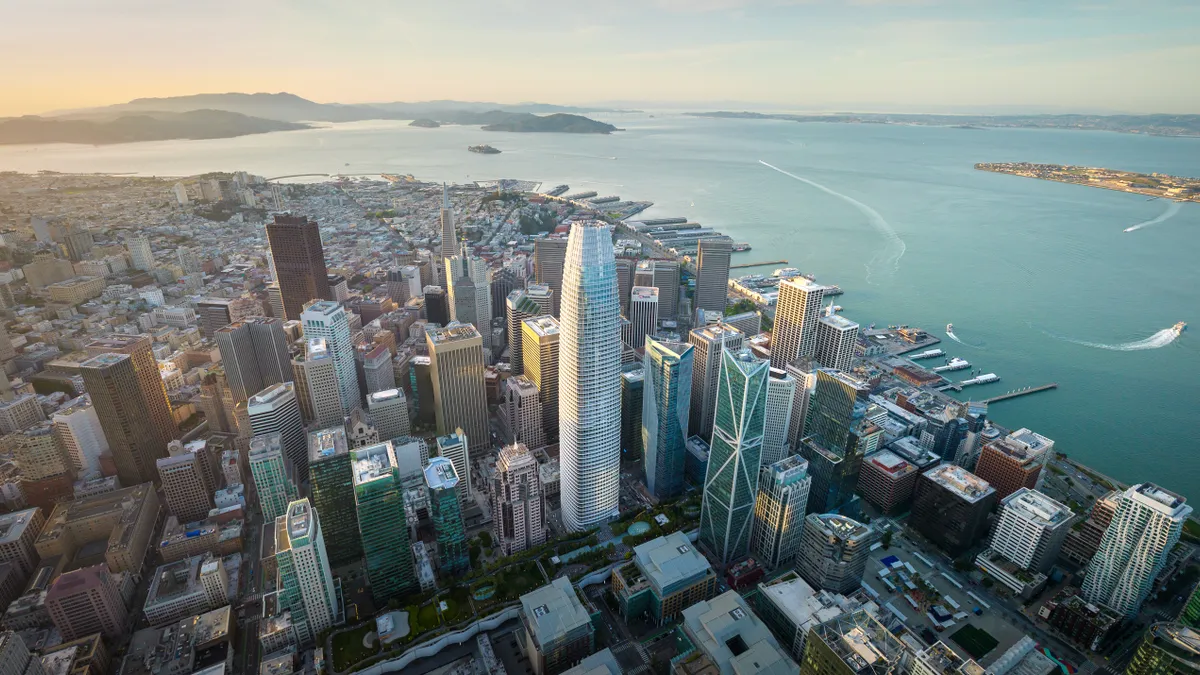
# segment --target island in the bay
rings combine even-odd
[[[895,124],[915,126],[940,126],[960,129],[1021,128],[1106,131],[1165,136],[1200,136],[1200,115],[1190,114],[1179,115],[1159,114],[1131,115],[1055,114],[1004,115],[905,114],[893,113],[856,113],[848,112],[803,114],[787,113],[765,113],[745,111],[686,112],[691,116],[715,118],[750,119],[766,119],[805,122],[878,124]]]
[[[1159,173],[1147,174],[1103,168],[1064,165],[1018,162],[1014,163],[976,163],[973,168],[979,170],[1082,185],[1176,200],[1200,202],[1200,179],[1196,178],[1171,176]]]
[[[468,149],[471,152],[481,154],[500,154],[501,150],[489,145],[484,144],[482,145],[477,145],[469,146]]]
[[[317,103],[289,93],[227,93],[138,99],[122,104],[47,115],[0,119],[0,144],[82,143],[103,144],[156,140],[229,138],[248,134],[307,129],[315,122],[337,123],[373,120],[411,120],[410,126],[432,128],[447,124],[480,126],[489,131],[609,134],[618,128],[576,113],[587,109],[538,103],[511,105],[450,101],[355,104]],[[594,109],[598,112],[614,112],[608,109]]]

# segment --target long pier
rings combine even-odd
[[[751,263],[745,263],[733,265],[730,265],[730,269],[738,269],[774,265],[780,264],[783,265],[787,265],[789,261],[787,260],[776,260],[772,261],[768,261]]]
[[[989,404],[1023,396],[1057,388],[1057,383],[1051,383],[1043,385],[1028,387],[1008,392],[1004,394],[983,400],[982,402]]]

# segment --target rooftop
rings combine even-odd
[[[1166,651],[1176,658],[1191,663],[1193,671],[1200,663],[1200,633],[1190,627],[1176,623],[1159,622],[1153,625],[1148,631],[1147,640],[1152,639],[1155,645]]]
[[[844,317],[838,314],[835,314],[827,316],[821,317],[819,321],[839,330],[847,330],[859,328],[859,324]]]
[[[320,300],[312,303],[302,310],[301,319],[304,320],[304,315],[309,314],[324,316],[331,316],[339,312],[344,310],[338,302],[329,300]]]
[[[887,450],[882,450],[866,457],[865,461],[872,463],[872,464],[895,478],[903,477],[916,471],[916,467],[896,454]]]
[[[905,645],[865,610],[858,610],[818,625],[812,629],[812,637],[823,641],[845,664],[853,673],[873,673],[877,675],[900,672],[908,653]]]
[[[291,382],[283,382],[271,386],[250,397],[247,402],[247,409],[252,411],[256,408],[272,408],[283,403],[289,399],[289,397],[294,398],[294,389],[295,385]]]
[[[481,339],[479,332],[473,325],[454,322],[444,327],[430,328],[426,328],[426,334],[430,342],[435,345],[444,344],[469,340],[477,338]]]
[[[310,536],[313,530],[313,513],[307,498],[290,502],[286,516],[287,530],[288,537],[292,540]]]
[[[0,545],[16,541],[21,538],[37,514],[39,508],[35,507],[26,510],[0,515]]]
[[[405,400],[404,394],[398,389],[389,389],[368,394],[368,403],[381,403],[396,400]]]
[[[251,462],[263,456],[273,454],[278,454],[282,452],[282,435],[278,432],[268,434],[264,434],[252,437],[249,444],[249,451],[248,455]]]
[[[1137,500],[1160,511],[1165,511],[1173,515],[1182,514],[1184,510],[1190,512],[1191,508],[1185,506],[1185,498],[1177,494],[1151,483],[1143,483],[1129,488],[1126,492],[1126,496]]]
[[[979,502],[996,491],[987,482],[963,468],[949,463],[944,463],[923,474],[929,479],[937,483],[967,501],[973,503]]]
[[[344,427],[338,426],[331,428],[313,431],[309,433],[308,441],[310,462],[315,462],[335,456],[349,454],[349,448],[348,441]]]
[[[730,590],[708,601],[702,601],[683,609],[682,619],[686,633],[706,655],[716,663],[722,674],[743,674],[771,672],[796,673],[796,665],[781,651],[777,642],[765,625],[751,610],[744,599],[736,591]]]
[[[384,442],[360,448],[350,450],[354,485],[359,486],[383,478],[390,478],[397,467],[396,458],[391,441]]]
[[[1011,510],[1021,515],[1028,520],[1034,521],[1044,526],[1055,526],[1069,521],[1074,515],[1070,508],[1038,491],[1022,487],[1003,500],[1005,511]]]
[[[564,671],[561,675],[621,675],[623,670],[609,648],[604,649],[584,658],[579,664],[568,670]]]
[[[102,353],[85,361],[79,365],[82,368],[104,368],[130,358],[129,355],[116,353]]]
[[[569,579],[562,577],[555,579],[549,584],[521,596],[522,611],[538,645],[543,646],[585,626],[590,626],[590,619]]]
[[[808,518],[815,519],[827,530],[832,534],[843,540],[857,539],[867,535],[873,531],[871,527],[848,517],[837,514],[829,513],[827,514],[809,514]]]
[[[768,469],[774,477],[777,482],[788,484],[802,479],[808,474],[809,462],[798,455],[790,455],[770,465]]]
[[[634,286],[631,290],[631,300],[646,301],[652,300],[657,301],[659,294],[659,289],[656,287]]]
[[[331,357],[326,339],[322,338],[309,338],[306,343],[306,356],[307,360],[314,360]]]
[[[824,591],[816,591],[803,580],[796,572],[792,571],[775,581],[758,585],[762,596],[780,610],[796,628],[806,634],[811,626],[828,621],[864,605],[866,598],[849,597]]]
[[[894,441],[887,448],[896,455],[919,468],[930,466],[940,462],[940,456],[933,452],[922,447],[918,439],[912,436],[904,436]]]
[[[698,552],[684,533],[679,530],[636,546],[634,550],[634,561],[642,573],[646,575],[653,587],[660,597],[675,591],[682,584],[697,581],[713,573],[710,563]]]
[[[622,378],[631,383],[644,381],[644,368],[639,367],[622,372]]]
[[[457,474],[451,461],[443,457],[434,457],[429,459],[428,465],[424,470],[425,480],[430,490],[445,490],[455,488],[459,481]]]
[[[524,320],[524,324],[528,325],[533,332],[540,337],[550,336],[552,335],[557,336],[560,332],[560,327],[558,321],[548,314]]]
[[[723,323],[712,324],[692,330],[692,334],[705,341],[721,341],[736,336],[743,336],[743,333],[729,324]]]
[[[1009,434],[1009,438],[1026,446],[1035,452],[1040,452],[1053,447],[1053,441],[1041,435],[1026,428],[1022,428]]]

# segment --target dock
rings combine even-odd
[[[1057,388],[1057,383],[1044,384],[1044,385],[1028,387],[1011,391],[1004,394],[986,399],[982,402],[989,404],[1040,392]]]
[[[789,261],[785,260],[776,260],[774,261],[769,261],[750,263],[746,263],[730,265],[730,269],[737,269],[775,265],[787,265]]]

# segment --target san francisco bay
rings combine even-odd
[[[734,263],[779,259],[847,292],[836,300],[859,323],[918,325],[943,338],[942,349],[1002,378],[1001,383],[969,388],[964,396],[983,398],[1021,387],[1057,381],[1059,389],[993,405],[989,416],[1009,428],[1029,427],[1055,440],[1056,449],[1123,481],[1155,480],[1192,498],[1200,494],[1200,459],[1192,427],[1200,418],[1200,335],[1166,331],[1179,320],[1200,326],[1200,205],[1150,200],[1143,196],[977,171],[974,163],[1023,161],[1091,166],[1186,176],[1200,176],[1200,139],[1094,132],[700,119],[674,115],[597,115],[625,130],[611,135],[489,133],[473,127],[412,128],[401,122],[366,122],[213,141],[176,141],[104,146],[11,146],[0,148],[0,170],[129,173],[170,176],[243,169],[259,175],[412,173],[419,179],[458,182],[505,177],[529,179],[657,203],[643,217],[686,216],[754,246]],[[467,153],[467,145],[491,143],[502,155]],[[944,335],[947,323],[954,323],[957,342]],[[739,272],[771,273],[771,266]]]

